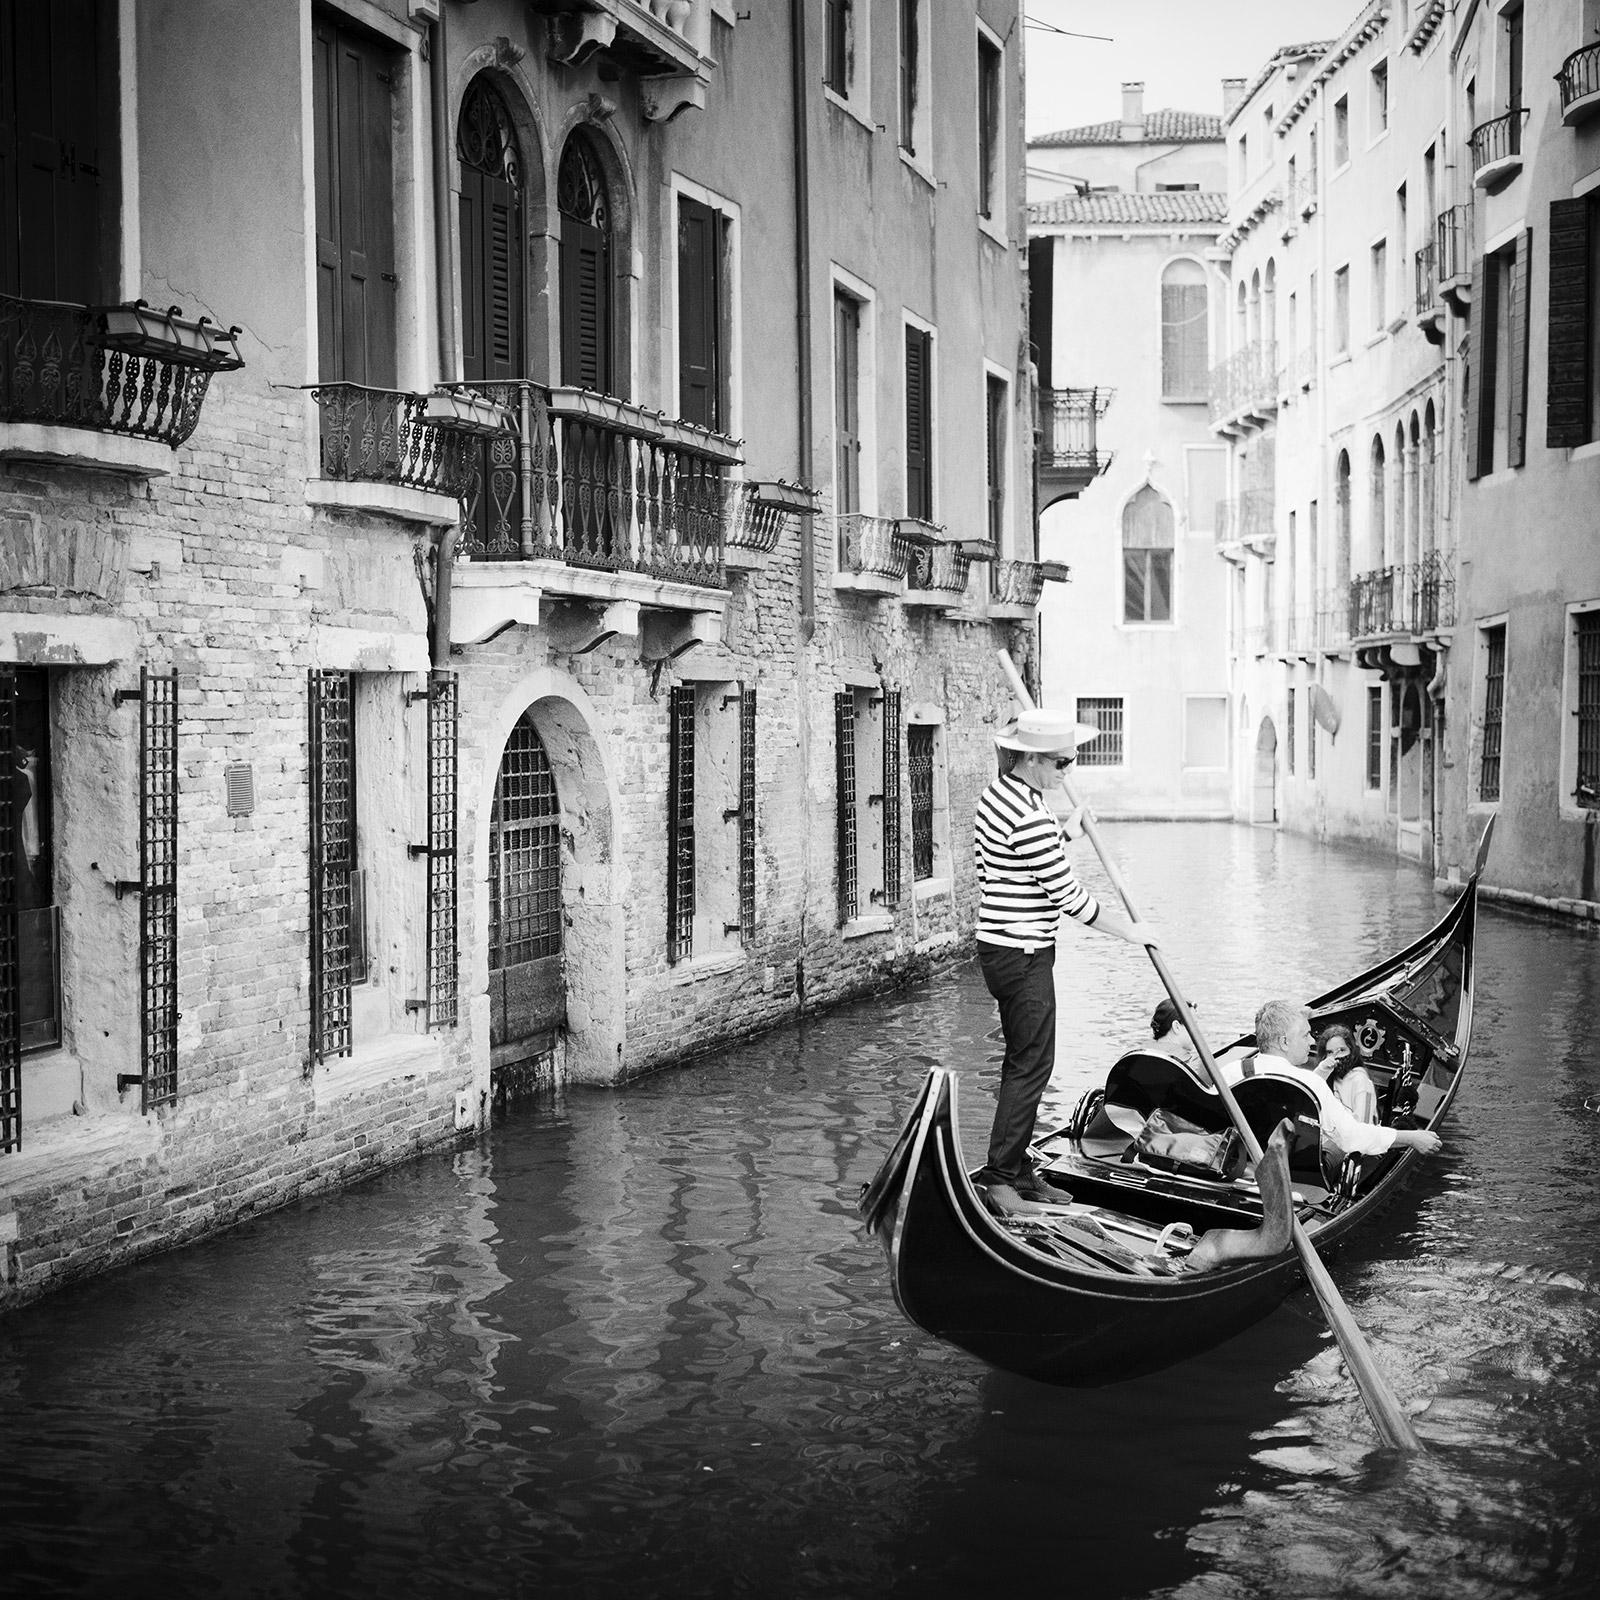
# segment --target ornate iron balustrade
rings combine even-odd
[[[1437,218],[1435,263],[1438,283],[1443,284],[1471,276],[1473,209],[1471,205],[1464,203],[1447,208]]]
[[[1090,478],[1104,472],[1110,464],[1111,455],[1098,449],[1097,424],[1115,397],[1115,390],[1103,388],[1068,388],[1039,391],[1039,409],[1041,428],[1038,463],[1041,470],[1084,474]]]
[[[1514,108],[1475,127],[1469,138],[1473,170],[1476,175],[1498,163],[1520,155],[1522,129],[1530,114],[1527,107]]]
[[[839,557],[840,569],[846,572],[902,580],[906,579],[913,542],[898,519],[857,512],[849,512],[838,515]]]
[[[311,391],[319,407],[321,427],[321,474],[326,479],[383,483],[457,497],[468,492],[478,451],[476,440],[424,421],[427,396],[379,389],[348,382],[322,383]]]
[[[1437,282],[1434,269],[1435,265],[1436,245],[1430,242],[1417,250],[1414,255],[1415,309],[1418,316],[1425,316],[1434,307],[1437,291]]]
[[[724,480],[723,537],[726,550],[744,550],[766,554],[776,549],[786,511],[782,505],[760,499],[760,484],[749,480]]]
[[[1237,350],[1228,360],[1212,369],[1210,388],[1210,417],[1214,423],[1246,413],[1276,409],[1280,381],[1277,365],[1277,347],[1274,341],[1254,341]]]
[[[142,304],[104,308],[0,295],[0,421],[77,428],[157,441],[176,449],[193,435],[213,373],[243,366],[235,350],[227,348],[234,335],[203,322],[187,322],[175,309],[167,314],[143,311]],[[110,328],[110,320],[122,323],[142,317],[161,336]]]
[[[463,557],[470,560],[550,559],[574,566],[641,572],[661,579],[717,588],[727,587],[723,558],[727,505],[726,468],[739,460],[739,442],[619,399],[569,387],[551,389],[526,379],[444,385],[446,389],[474,392],[506,408],[512,428],[484,442],[467,492]]]
[[[1437,552],[1433,552],[1416,564],[1389,566],[1357,575],[1351,579],[1349,602],[1349,627],[1352,640],[1423,634],[1455,625],[1455,577],[1445,558]]]
[[[908,558],[907,575],[907,591],[919,591],[948,597],[953,602],[966,594],[971,561],[958,544],[941,540],[936,542],[918,541],[912,545]]]
[[[1022,606],[1036,606],[1042,594],[1044,579],[1044,568],[1041,563],[1026,561],[996,561],[991,564],[991,598],[999,603]]]
[[[1560,89],[1561,106],[1564,118],[1579,103],[1600,95],[1600,42],[1581,47],[1568,55],[1556,76]]]

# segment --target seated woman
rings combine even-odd
[[[1315,1071],[1323,1077],[1345,1107],[1360,1122],[1377,1125],[1379,1118],[1376,1087],[1362,1064],[1353,1031],[1344,1023],[1329,1025],[1318,1037],[1315,1048]]]
[[[1153,1042],[1148,1048],[1182,1062],[1194,1062],[1196,1053],[1186,1031],[1179,1025],[1177,1007],[1171,998],[1163,998],[1153,1012],[1150,1024]],[[1188,1002],[1191,1011],[1196,1009],[1194,1002]]]

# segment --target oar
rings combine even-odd
[[[1382,1443],[1397,1449],[1419,1451],[1424,1448],[1409,1419],[1291,1206],[1292,1235],[1302,1266],[1370,1414]],[[1146,946],[1147,952],[1225,1107],[1252,1160],[1259,1164],[1264,1158],[1262,1148],[1244,1116],[1160,950]],[[1115,862],[1101,840],[1092,811],[1082,807],[1082,823],[1129,918],[1136,923],[1140,920]],[[1033,701],[1007,650],[997,651],[1019,703],[1031,710]],[[1082,802],[1063,773],[1063,784],[1070,802],[1076,809]]]

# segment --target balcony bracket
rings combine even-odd
[[[597,51],[610,48],[616,36],[618,24],[615,17],[600,11],[577,10],[558,13],[548,19],[550,54],[553,60],[566,67],[580,67]]]
[[[572,656],[588,654],[607,640],[619,634],[632,636],[638,634],[640,625],[640,606],[634,601],[614,601],[598,604],[587,604],[581,601],[567,601],[552,605],[543,623],[551,654]]]
[[[641,661],[649,663],[674,660],[696,646],[721,643],[721,615],[716,612],[651,611],[643,614],[639,631]]]
[[[643,78],[640,82],[640,105],[647,122],[668,123],[685,110],[705,110],[707,85],[703,78],[693,73],[679,73]]]

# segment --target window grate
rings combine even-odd
[[[667,898],[669,964],[684,960],[692,954],[695,905],[695,690],[692,684],[672,688],[669,709],[669,790],[667,799],[668,845]]]
[[[1122,764],[1124,757],[1124,703],[1121,697],[1080,698],[1077,702],[1077,721],[1100,729],[1100,737],[1079,746],[1077,759],[1080,766],[1112,766]]]
[[[1296,735],[1296,708],[1297,690],[1291,686],[1287,692],[1286,715],[1286,772],[1292,777],[1295,773]]]
[[[558,798],[547,754],[529,714],[524,711],[508,738],[497,778],[491,813],[490,846],[490,910],[489,969],[499,971],[560,953],[563,944],[560,883],[560,827]]]
[[[1575,618],[1578,651],[1577,762],[1575,797],[1583,807],[1600,807],[1600,610],[1580,614]]]
[[[910,799],[913,874],[914,882],[932,879],[934,866],[933,813],[934,763],[934,729],[926,725],[912,725],[907,728],[908,780]]]
[[[0,785],[0,1151],[20,1150],[22,1141],[21,1096],[21,997],[16,873],[14,851],[16,818],[11,781]],[[16,673],[11,667],[0,665],[0,750],[10,760],[16,746]]]
[[[847,690],[835,694],[837,779],[837,813],[836,868],[839,922],[842,926],[856,917],[859,903],[857,845],[855,728],[855,694]]]
[[[756,734],[757,692],[754,687],[742,688],[740,700],[739,868],[739,907],[741,940],[748,945],[755,937],[756,856],[756,826],[755,805],[756,783]]]
[[[355,847],[355,763],[352,675],[346,671],[309,670],[311,849],[310,959],[311,963],[311,1033],[309,1066],[352,1052],[351,1006]]]
[[[902,723],[902,690],[884,691],[882,734],[883,903],[890,908],[898,906],[902,893],[901,737]]]
[[[1375,686],[1368,689],[1367,712],[1367,761],[1366,782],[1368,790],[1376,790],[1381,787],[1382,771],[1382,703],[1381,688]]]
[[[1501,793],[1502,769],[1502,721],[1505,669],[1505,628],[1501,626],[1485,631],[1486,658],[1483,730],[1482,735],[1479,799],[1483,801],[1499,800]]]
[[[458,895],[458,848],[457,837],[459,718],[458,680],[454,673],[441,671],[431,675],[428,694],[428,830],[427,1024],[430,1029],[455,1026],[459,1022],[457,917]]]
[[[178,851],[178,673],[157,675],[141,669],[140,774],[141,935],[140,960],[142,999],[141,1056],[141,1100],[144,1113],[156,1106],[177,1103],[177,954],[178,932],[177,877]]]

